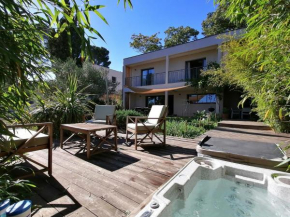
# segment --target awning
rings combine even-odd
[[[188,86],[176,87],[170,88],[154,89],[148,89],[142,88],[130,87],[126,86],[127,88],[131,90],[135,93],[142,94],[151,94],[160,93],[168,91],[178,90],[183,89],[190,87],[189,84]]]

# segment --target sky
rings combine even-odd
[[[215,8],[212,0],[132,0],[133,5],[133,9],[128,8],[125,10],[123,6],[123,0],[117,5],[118,0],[92,0],[89,2],[93,5],[98,4],[107,6],[99,10],[109,23],[109,25],[105,24],[98,16],[91,16],[91,25],[102,35],[106,42],[104,42],[100,39],[93,40],[92,44],[100,47],[104,47],[110,51],[110,59],[111,63],[110,68],[115,70],[122,71],[123,63],[123,59],[140,54],[128,45],[131,41],[131,35],[136,34],[151,35],[160,32],[157,37],[164,39],[164,31],[170,27],[189,26],[196,29],[200,32],[198,38],[203,38],[201,24],[209,12],[213,12]]]

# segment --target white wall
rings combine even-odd
[[[117,83],[118,83],[120,84],[116,87],[116,91],[121,91],[123,86],[123,72],[118,71],[111,69],[103,67],[98,65],[94,65],[94,67],[98,69],[101,68],[107,71],[108,71],[108,79],[111,80],[112,80],[113,75],[115,78],[116,76]]]

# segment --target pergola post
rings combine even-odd
[[[165,105],[168,106],[168,91],[165,91]]]
[[[165,84],[168,84],[169,70],[169,57],[170,56],[166,55],[166,59],[165,74]]]
[[[168,84],[169,70],[169,55],[166,55],[166,59],[165,72],[165,84]],[[168,91],[165,91],[165,105],[168,106]]]

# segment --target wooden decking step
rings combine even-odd
[[[219,128],[220,127],[235,128],[249,129],[264,130],[271,130],[271,127],[262,122],[246,121],[241,121],[229,120],[225,120],[218,123]]]

